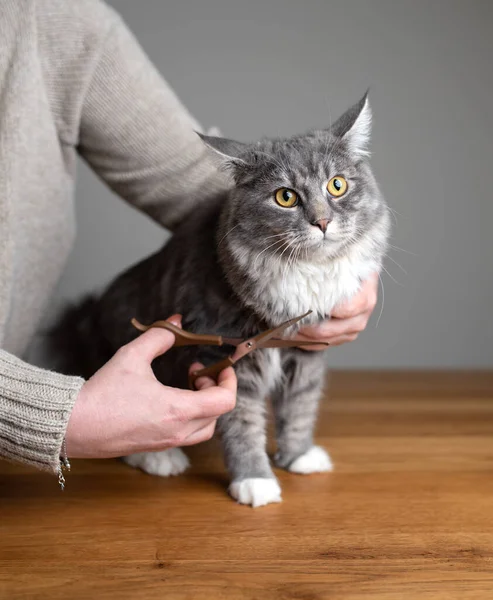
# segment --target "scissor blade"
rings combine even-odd
[[[281,334],[288,328],[297,323],[310,314],[311,314],[311,310],[298,317],[289,320],[283,323],[277,327],[266,331],[252,338],[255,343],[257,347],[264,347],[264,343],[271,338]]]
[[[271,339],[261,345],[261,347],[266,348],[285,348],[300,347],[321,346],[325,346],[329,347],[331,345],[327,342],[313,341],[304,340],[286,339]]]

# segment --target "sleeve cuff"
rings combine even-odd
[[[81,388],[85,381],[81,378],[59,374],[30,365],[12,355],[0,350],[0,457],[27,464],[42,469],[57,473],[62,444],[72,409]]]

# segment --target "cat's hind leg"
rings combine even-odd
[[[148,474],[166,477],[172,475],[178,475],[185,471],[190,465],[189,459],[180,448],[171,448],[166,450],[155,452],[147,452],[134,454],[124,457],[124,461],[132,467],[139,468]]]
[[[136,453],[122,458],[126,463],[149,474],[164,477],[181,474],[191,465],[185,453],[179,448],[170,448],[162,451]],[[173,348],[165,354],[155,359],[152,366],[156,378],[164,385],[187,388],[187,366],[194,360],[188,348],[180,349],[180,355]]]
[[[326,450],[313,444],[313,433],[325,376],[325,359],[322,353],[317,355],[296,349],[283,351],[283,359],[282,364],[284,375],[282,384],[273,395],[273,403],[275,418],[278,450],[275,456],[275,461],[278,466],[295,473],[305,474],[332,471],[332,462]]]

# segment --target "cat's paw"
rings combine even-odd
[[[319,472],[328,472],[333,470],[333,465],[329,455],[324,449],[319,446],[314,446],[307,451],[307,452],[300,456],[291,463],[288,468],[290,472],[302,474],[307,474]]]
[[[172,475],[178,475],[185,471],[190,465],[188,457],[178,448],[172,448],[170,449],[158,452],[132,454],[124,458],[125,462],[131,466],[140,469],[149,474],[165,477]]]
[[[255,508],[261,506],[282,501],[281,494],[281,489],[277,481],[272,478],[250,478],[230,483],[229,491],[231,495],[238,503],[243,504],[250,505]]]

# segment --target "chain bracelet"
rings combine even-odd
[[[69,472],[71,467],[67,454],[66,447],[66,442],[65,438],[63,438],[61,451],[61,455],[59,459],[58,476],[58,481],[62,491],[64,491],[65,487],[65,478],[63,472],[64,468]]]

